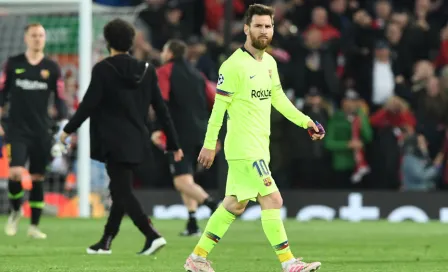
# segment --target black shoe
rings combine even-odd
[[[152,255],[159,251],[161,249],[167,244],[166,240],[162,237],[160,237],[153,240],[147,239],[146,240],[144,247],[139,253],[136,254],[140,255]]]
[[[202,234],[197,223],[196,218],[190,218],[187,222],[186,227],[184,231],[180,233],[180,236],[199,236]]]
[[[200,229],[198,228],[194,229],[190,229],[186,228],[186,229],[178,235],[186,237],[191,236],[189,237],[194,236],[201,236],[202,233]]]
[[[108,244],[102,241],[99,242],[87,248],[87,254],[93,255],[97,254],[100,255],[104,255],[111,254],[112,252],[112,250],[110,248],[110,243],[108,243]]]
[[[219,206],[217,202],[211,197],[210,197],[206,199],[202,204],[208,207],[211,211],[211,215],[216,211]]]

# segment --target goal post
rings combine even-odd
[[[40,22],[46,29],[47,35],[46,54],[58,62],[65,76],[66,92],[71,100],[75,96],[80,101],[84,95],[89,85],[92,65],[108,55],[102,35],[102,31],[105,24],[112,19],[118,17],[133,22],[136,14],[136,8],[102,6],[97,4],[92,4],[92,0],[0,0],[0,65],[4,63],[9,56],[24,52],[25,48],[23,41],[23,30],[27,23]],[[91,172],[89,123],[88,119],[77,132],[78,138],[76,182],[79,201],[79,217],[90,218],[91,212],[89,200],[91,189]]]
[[[79,0],[79,33],[78,37],[79,51],[79,85],[78,94],[79,100],[82,100],[89,85],[92,65],[92,0]],[[91,175],[90,166],[90,134],[89,129],[90,121],[88,118],[79,129],[78,136],[79,141],[78,154],[77,184],[79,200],[79,216],[85,218],[90,218],[90,202],[89,204],[90,188]]]

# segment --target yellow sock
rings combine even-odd
[[[204,231],[198,243],[193,252],[193,254],[205,258],[219,241],[227,231],[231,224],[236,218],[233,214],[228,211],[221,205],[213,214],[210,218]]]
[[[269,210],[262,210],[261,214],[262,226],[264,231],[280,262],[286,262],[295,258],[291,252],[287,238],[286,232],[284,228],[280,213],[280,209],[271,209]]]
[[[194,249],[193,254],[194,254],[201,257],[206,258],[208,254],[209,253],[200,247],[198,246],[197,245]]]

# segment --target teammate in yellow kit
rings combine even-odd
[[[250,200],[257,200],[262,207],[261,217],[263,229],[282,266],[283,272],[302,272],[315,271],[321,266],[320,262],[305,263],[295,258],[290,249],[287,237],[280,214],[283,200],[268,167],[270,159],[269,146],[271,105],[292,122],[305,129],[312,128],[318,133],[319,129],[311,119],[296,109],[283,92],[274,58],[265,52],[273,37],[273,8],[255,3],[246,10],[244,30],[247,38],[243,47],[235,51],[220,67],[216,96],[212,114],[209,121],[206,137],[198,161],[208,169],[214,161],[216,142],[225,111],[229,117],[227,121],[228,131],[226,136],[224,148],[229,167],[225,197],[222,204],[211,217],[201,238],[191,255],[187,258],[184,268],[191,272],[214,272],[206,257],[223,236],[237,215],[241,215]],[[325,134],[312,134],[313,140],[321,140]]]

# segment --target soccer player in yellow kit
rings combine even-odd
[[[244,46],[233,53],[220,67],[216,96],[203,147],[198,158],[199,162],[209,169],[214,159],[216,142],[225,112],[228,111],[228,128],[224,148],[229,167],[227,180],[226,195],[221,205],[210,218],[203,234],[192,254],[188,257],[184,266],[186,271],[195,272],[214,272],[206,257],[223,236],[237,216],[242,214],[250,200],[259,202],[262,210],[261,215],[262,227],[285,272],[304,272],[315,271],[321,267],[321,262],[306,263],[295,258],[290,249],[287,237],[280,214],[280,210],[283,200],[268,167],[270,158],[269,147],[271,105],[292,122],[305,129],[312,128],[318,133],[319,129],[311,119],[296,109],[283,92],[278,74],[276,62],[272,56],[264,52],[273,38],[273,8],[255,3],[246,10],[244,30],[247,37]],[[313,134],[313,140],[321,140],[324,134]]]

